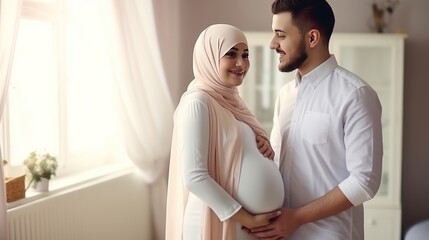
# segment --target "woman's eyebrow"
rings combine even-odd
[[[232,47],[231,50],[239,51],[238,50],[238,48]],[[243,51],[250,51],[248,49],[244,49]]]

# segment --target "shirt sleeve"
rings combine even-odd
[[[183,180],[186,188],[192,193],[199,198],[212,209],[222,222],[240,210],[241,205],[218,184],[213,179],[210,175],[208,169],[209,130],[209,114],[206,100],[204,95],[200,93],[193,93],[190,97],[184,104],[181,110],[178,120],[178,126],[181,130],[178,137],[183,149],[181,158],[183,163]]]
[[[351,94],[350,99],[346,107],[346,112],[344,124],[344,141],[346,149],[346,160],[347,168],[351,175],[339,184],[339,187],[352,204],[356,206],[374,197],[380,185],[382,171],[382,160],[383,152],[381,116],[382,108],[376,92],[369,87],[360,87]]]
[[[274,160],[278,167],[281,165],[280,159],[285,159],[281,152],[282,146],[284,140],[283,137],[289,135],[289,129],[298,92],[298,89],[295,81],[291,81],[281,88],[277,97],[274,108],[273,120],[273,124],[270,136],[270,141],[275,154]]]
[[[278,167],[279,165],[280,167],[280,157],[281,151],[282,135],[280,130],[279,119],[279,111],[281,103],[280,99],[280,95],[279,95],[276,100],[274,108],[273,120],[273,124],[270,135],[270,139],[271,147],[272,147],[275,154],[274,157],[274,161]]]

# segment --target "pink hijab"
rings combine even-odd
[[[247,43],[245,35],[236,27],[225,24],[216,24],[208,27],[200,34],[194,46],[193,63],[193,68],[195,79],[189,84],[188,89],[183,95],[176,112],[177,115],[184,99],[193,91],[201,91],[207,94],[207,98],[209,102],[210,136],[208,165],[210,176],[230,194],[235,197],[240,174],[242,155],[242,143],[240,129],[237,120],[248,124],[256,134],[268,139],[267,135],[241,98],[236,87],[231,88],[225,86],[219,72],[220,60],[232,47],[239,43]],[[166,240],[177,240],[182,239],[182,232],[183,216],[189,192],[184,187],[181,173],[182,165],[180,145],[176,137],[177,131],[175,126],[172,144],[167,202],[166,236]],[[203,239],[218,240],[235,240],[235,222],[231,219],[221,222],[216,215],[209,207],[204,206]],[[228,145],[223,143],[229,139]],[[235,138],[235,142],[230,141]]]

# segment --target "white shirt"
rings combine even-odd
[[[307,204],[316,199],[323,196],[337,185],[353,205],[353,207],[334,216],[301,226],[290,239],[308,240],[313,239],[325,239],[329,240],[340,239],[364,239],[363,222],[363,207],[362,203],[372,198],[376,193],[380,185],[383,149],[382,143],[381,106],[376,92],[364,81],[352,73],[339,66],[333,54],[328,60],[301,78],[297,77],[296,82],[290,82],[282,88],[276,102],[271,140],[283,178],[285,190],[285,207],[295,208]]]

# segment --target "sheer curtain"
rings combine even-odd
[[[9,83],[15,44],[21,8],[22,0],[0,0],[0,117],[1,119],[5,103]],[[7,240],[8,236],[7,223],[7,208],[5,192],[5,184],[0,184],[0,240]],[[3,182],[4,176],[2,160],[0,161],[0,178]],[[2,156],[1,149],[0,150],[0,156]]]
[[[122,156],[134,163],[140,171],[143,181],[149,185],[152,211],[151,216],[153,239],[164,239],[165,219],[165,208],[167,181],[167,172],[173,123],[173,105],[166,80],[166,76],[157,35],[157,30],[155,22],[153,0],[129,0],[125,1],[119,0],[97,0],[103,15],[99,30],[104,34],[98,45],[106,46],[105,56],[109,61],[109,69],[105,69],[114,76],[113,98],[115,105],[111,107],[116,114],[120,137],[117,141],[122,148]],[[70,0],[68,4],[76,5],[77,0]],[[87,6],[87,0],[79,0],[84,4],[81,6]],[[79,17],[83,10],[79,10]]]
[[[125,155],[138,167],[144,180],[150,185],[152,220],[154,239],[164,239],[166,189],[167,185],[167,173],[173,122],[173,106],[166,80],[166,76],[158,40],[154,16],[154,8],[152,0],[136,0],[122,1],[116,0],[114,8],[118,17],[118,35],[111,31],[109,35],[110,42],[114,40],[113,36],[118,36],[117,40],[123,48],[116,51],[111,51],[113,64],[117,79],[119,119]],[[113,27],[108,30],[112,31]]]

